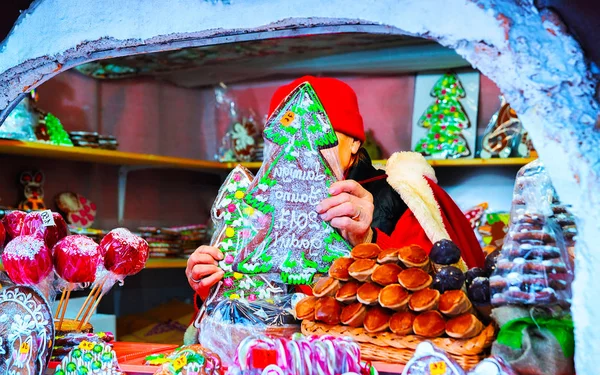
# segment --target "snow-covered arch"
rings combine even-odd
[[[299,27],[353,25],[368,31],[369,24],[385,27],[388,33],[413,35],[434,40],[456,51],[497,84],[525,123],[562,199],[573,206],[580,230],[573,308],[576,328],[576,367],[579,374],[595,373],[598,360],[591,354],[594,346],[600,339],[600,292],[600,257],[597,242],[600,235],[600,128],[595,83],[579,46],[553,14],[538,11],[530,0],[366,0],[349,2],[345,0],[305,0],[301,2],[282,0],[210,0],[151,0],[137,1],[105,0],[101,3],[80,1],[38,0],[20,18],[9,36],[0,47],[0,109],[9,109],[21,94],[59,73],[83,62],[138,53],[233,41]]]

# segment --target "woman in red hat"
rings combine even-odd
[[[461,249],[462,257],[468,267],[483,267],[484,255],[467,219],[446,192],[438,186],[434,171],[421,154],[410,152],[400,152],[393,154],[387,163],[385,172],[374,168],[366,151],[360,146],[365,140],[364,124],[359,111],[356,94],[348,85],[337,79],[305,76],[279,88],[271,99],[270,114],[300,83],[309,82],[317,94],[338,137],[340,162],[345,172],[345,180],[334,183],[330,189],[331,197],[324,200],[316,207],[317,212],[334,227],[339,229],[346,240],[352,245],[368,242],[378,243],[382,248],[399,247],[417,243],[427,251],[439,240],[450,239]],[[214,247],[202,246],[188,260],[186,274],[193,289],[202,295],[223,277],[223,271],[218,268],[217,261],[223,259],[222,253]]]

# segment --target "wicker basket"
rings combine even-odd
[[[306,335],[328,335],[350,337],[360,344],[363,360],[380,361],[389,363],[406,364],[413,355],[417,345],[423,341],[428,340],[451,355],[465,370],[472,368],[486,356],[486,351],[491,345],[495,338],[495,329],[493,325],[486,327],[477,337],[462,340],[445,337],[429,339],[414,335],[402,336],[387,332],[376,334],[370,334],[362,328],[353,328],[345,326],[333,326],[306,320],[302,322],[302,333]]]

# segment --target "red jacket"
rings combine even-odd
[[[468,220],[452,199],[445,191],[429,178],[424,177],[432,191],[440,210],[442,220],[449,237],[461,250],[462,257],[469,268],[476,267],[483,267],[485,258],[484,254]],[[376,229],[376,243],[383,248],[400,247],[415,244],[420,246],[428,252],[432,247],[432,243],[415,214],[409,209],[401,217],[396,226],[393,232],[390,236],[381,231]]]

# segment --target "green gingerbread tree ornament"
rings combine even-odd
[[[289,284],[310,284],[316,273],[325,273],[334,260],[349,253],[350,247],[336,230],[320,218],[315,209],[322,199],[328,197],[328,187],[342,175],[337,156],[337,138],[322,105],[310,84],[302,83],[279,106],[267,122],[264,133],[266,146],[265,161],[246,191],[238,194],[248,206],[257,211],[252,215],[263,223],[251,223],[253,237],[237,255],[232,265],[233,271],[245,274],[280,274],[282,282]],[[228,234],[236,236],[231,229]]]
[[[415,150],[424,155],[439,159],[467,157],[471,154],[467,142],[462,133],[463,130],[470,127],[470,122],[461,104],[459,99],[467,96],[456,74],[452,73],[445,73],[436,83],[429,94],[437,99],[427,108],[418,121],[419,126],[429,129],[428,133],[416,143]]]

